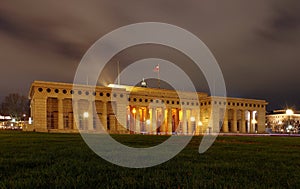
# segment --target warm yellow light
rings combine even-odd
[[[286,112],[287,116],[288,114],[289,116],[294,114],[293,110],[289,109],[287,109]]]
[[[198,126],[202,126],[204,124],[200,121],[198,121]]]
[[[150,125],[151,121],[148,119],[147,121],[146,119],[146,124],[149,125]]]
[[[252,124],[256,124],[257,122],[254,118],[251,122]]]
[[[84,118],[88,118],[89,117],[89,113],[88,112],[84,112],[83,115]]]
[[[190,118],[191,122],[195,122],[195,117],[192,117]]]
[[[133,115],[134,114],[136,113],[136,109],[134,107],[132,110]]]

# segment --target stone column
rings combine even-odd
[[[149,111],[147,107],[145,107],[145,110],[143,112],[143,116],[142,121],[144,125],[144,130],[143,130],[147,135],[149,133],[150,127],[149,129],[150,125],[147,124],[148,117]]]
[[[107,131],[107,102],[103,102],[102,105],[103,105],[102,110],[101,122],[103,127],[101,130],[103,129],[103,131]]]
[[[136,107],[136,111],[135,122],[135,128],[134,133],[136,134],[140,134],[141,130],[140,129],[140,114],[139,107]]]
[[[196,124],[195,122],[196,126],[195,131],[195,135],[200,135],[200,127],[202,126],[199,125],[200,119],[200,115],[199,110],[196,110]]]
[[[204,132],[204,126],[208,127],[207,126],[207,124],[205,124],[205,117],[203,109],[200,109],[200,120],[202,124],[200,127],[200,134],[202,135]]]
[[[154,106],[152,109],[152,122],[151,133],[155,135],[157,134],[157,114],[156,109]]]
[[[220,121],[219,123],[220,119],[219,112],[220,111],[218,106],[216,105],[212,105],[214,106],[212,110],[211,108],[211,116],[208,127],[208,133],[214,133],[220,130]]]
[[[165,134],[165,129],[166,131],[165,126],[165,109],[163,108],[161,108],[161,116],[162,114],[160,122],[161,124],[159,129],[161,134],[161,135]]]
[[[232,132],[236,133],[237,131],[237,110],[233,109],[233,119],[232,128]]]
[[[167,121],[168,129],[167,133],[168,135],[172,135],[172,108],[168,108],[167,112],[168,110],[167,117]]]
[[[191,113],[189,113],[188,124],[189,122],[188,126],[187,131],[188,129],[188,134],[191,135],[192,135],[192,130],[194,122],[190,119],[193,117],[192,109],[188,111]]]
[[[246,129],[245,118],[245,111],[243,110],[241,110],[241,131],[242,133],[246,133]]]
[[[78,110],[79,112],[78,107],[78,100],[75,100],[73,97],[72,101],[73,107],[73,130],[79,130],[79,121],[78,112],[79,114]]]
[[[225,108],[224,113],[223,128],[222,129],[224,133],[228,133],[228,110],[226,109]]]
[[[116,121],[115,128],[116,128],[115,132],[123,134],[128,133],[127,131],[126,124],[127,109],[127,105],[124,97],[123,100],[119,100],[117,104],[116,102],[116,112],[117,110],[116,117],[117,118]],[[139,113],[138,109],[137,108],[137,113]]]
[[[258,133],[263,133],[265,130],[265,121],[266,123],[265,117],[266,113],[264,108],[263,110],[261,110],[257,111],[257,121]]]
[[[185,136],[187,133],[187,120],[186,113],[186,109],[182,109],[182,132]]]
[[[35,98],[34,101],[34,106],[33,119],[34,117],[33,124],[34,130],[40,132],[47,132],[47,98]]]
[[[88,129],[86,130],[91,131],[95,130],[94,129],[93,124],[93,116],[94,118],[93,111],[94,113],[93,109],[94,109],[93,107],[94,101],[89,100],[88,112],[88,116],[89,115],[87,119],[88,119]]]
[[[250,125],[250,133],[254,133],[252,119],[253,121],[253,111],[249,111],[250,113],[250,123],[249,121]]]
[[[62,98],[58,98],[58,128],[59,130],[63,130],[64,128],[64,119],[63,104],[63,100]]]

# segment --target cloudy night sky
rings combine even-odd
[[[289,0],[268,0],[264,1],[258,0],[247,1],[235,0],[219,1],[213,0],[185,1],[161,0],[143,1],[139,0],[135,1],[64,1],[26,1],[0,0],[0,48],[1,66],[0,101],[9,93],[17,92],[27,95],[31,83],[36,80],[67,82],[72,82],[78,65],[81,59],[90,46],[105,34],[122,26],[140,22],[162,22],[172,24],[188,30],[202,40],[209,48],[217,60],[223,72],[227,88],[228,96],[236,97],[264,99],[270,103],[268,109],[277,109],[289,106],[300,109],[300,49],[300,2]],[[152,57],[162,57],[183,64],[189,64],[182,55],[172,55],[172,50],[161,47],[153,47],[141,46],[140,48],[136,47],[123,52],[116,59],[120,60],[122,69],[139,58]],[[197,90],[206,92],[207,88],[200,83],[206,83],[206,80],[197,80],[196,86]],[[195,78],[202,73],[191,72],[190,76]]]

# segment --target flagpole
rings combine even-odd
[[[118,76],[117,77],[118,81],[118,85],[120,85],[120,73],[119,64],[119,60],[117,63],[117,70],[118,74],[117,72]]]
[[[160,88],[160,68],[158,63],[158,69],[159,67],[158,72],[158,88]]]

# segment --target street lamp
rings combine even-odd
[[[23,114],[23,126],[25,124],[26,118],[26,114]]]

